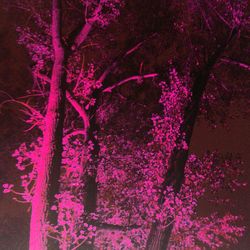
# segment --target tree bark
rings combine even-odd
[[[88,139],[92,141],[93,145],[93,149],[91,153],[92,157],[92,163],[94,168],[91,174],[90,175],[87,171],[85,176],[86,184],[85,189],[86,193],[85,204],[85,208],[87,213],[92,213],[96,211],[97,203],[97,184],[96,179],[98,164],[98,160],[100,148],[98,138],[98,134],[100,129],[99,125],[96,120],[96,116],[95,114],[97,109],[97,105],[96,105],[90,110],[92,114],[92,118],[90,120],[90,126],[88,132]],[[97,103],[98,101],[99,103],[100,92],[96,90],[94,94],[93,92],[93,98],[95,98]]]
[[[30,226],[30,237],[29,250],[44,250],[48,249],[48,239],[46,226],[48,222],[56,223],[56,214],[51,212],[50,208],[55,199],[55,195],[59,190],[59,183],[61,162],[62,144],[65,98],[65,89],[64,85],[65,75],[64,67],[65,57],[64,49],[61,42],[61,0],[53,0],[52,5],[52,37],[54,52],[54,64],[53,66],[47,110],[45,118],[45,127],[43,133],[43,140],[39,163],[37,167],[37,179],[35,187],[34,194],[32,201],[32,206]]]
[[[192,135],[196,119],[199,111],[201,99],[205,90],[212,69],[227,47],[228,45],[238,32],[238,29],[232,31],[228,39],[218,46],[214,53],[210,57],[207,61],[203,68],[198,72],[197,72],[191,92],[192,94],[190,103],[187,106],[184,113],[184,120],[181,126],[180,130],[180,134],[185,134],[185,141],[189,148]],[[161,188],[161,195],[159,199],[159,204],[162,205],[165,199],[163,192],[168,186],[172,186],[176,194],[180,191],[182,184],[184,180],[184,173],[185,167],[188,157],[188,150],[180,149],[176,147],[173,151],[170,157],[169,162],[169,169],[165,175],[163,184]],[[165,250],[168,248],[169,242],[174,225],[174,223],[170,223],[173,218],[168,220],[170,220],[167,227],[163,228],[158,221],[152,224],[150,230],[146,245],[146,250]],[[180,139],[177,137],[177,145]]]
[[[97,206],[98,186],[96,180],[97,173],[98,167],[98,160],[100,148],[98,139],[98,135],[100,128],[98,123],[96,120],[96,116],[95,114],[97,109],[97,105],[99,101],[100,95],[101,94],[100,90],[95,90],[92,97],[96,99],[96,105],[91,108],[90,111],[90,116],[91,116],[89,128],[87,132],[87,139],[93,142],[93,149],[91,153],[92,162],[91,163],[93,168],[90,173],[86,170],[84,176],[85,190],[84,205],[87,216],[91,213],[97,212],[96,211]],[[94,248],[94,237],[93,237],[90,242],[86,242],[78,249],[81,250],[93,250]]]

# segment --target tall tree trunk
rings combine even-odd
[[[213,67],[216,63],[227,47],[229,43],[238,32],[238,29],[232,31],[228,39],[218,46],[215,52],[209,58],[204,66],[196,75],[193,86],[191,91],[192,95],[190,103],[187,106],[184,113],[184,120],[181,126],[180,130],[180,134],[185,134],[185,141],[189,147],[196,119],[199,111],[201,99],[205,90],[209,77],[211,71]],[[180,191],[184,178],[184,173],[185,167],[188,157],[188,150],[180,149],[177,147],[173,151],[170,157],[169,162],[169,169],[165,175],[163,184],[161,188],[161,196],[159,199],[159,204],[162,205],[165,199],[163,192],[167,186],[172,186],[176,194]],[[146,250],[166,250],[168,246],[174,224],[175,223],[171,223],[171,217],[167,223],[169,226],[165,228],[161,227],[160,223],[156,222],[151,225],[150,232],[147,241],[146,246]],[[177,144],[178,146],[178,142],[179,138],[177,138]]]
[[[96,177],[97,173],[98,163],[99,152],[100,148],[98,139],[99,125],[96,120],[95,111],[96,113],[96,107],[95,107],[91,110],[93,115],[90,121],[90,127],[88,133],[88,139],[92,141],[93,145],[93,149],[91,153],[92,157],[93,170],[90,175],[87,171],[86,173],[85,180],[86,181],[85,186],[85,190],[86,194],[85,199],[85,208],[87,213],[92,213],[96,211],[97,203],[97,186]],[[96,101],[98,101],[97,98]]]
[[[34,194],[32,201],[32,208],[30,226],[30,242],[29,246],[30,250],[46,250],[48,247],[48,239],[46,226],[49,220],[52,224],[56,222],[56,214],[52,214],[50,208],[55,199],[54,195],[59,192],[59,182],[61,162],[63,128],[65,101],[65,91],[63,82],[65,78],[64,64],[65,60],[64,50],[61,41],[61,1],[57,0],[53,0],[52,5],[52,37],[54,52],[54,61],[47,110],[45,118],[45,126],[43,134],[43,138],[42,149],[38,166],[37,167],[37,179],[35,187]]]
[[[87,215],[96,212],[97,205],[97,201],[98,189],[96,179],[98,167],[98,160],[100,147],[99,144],[98,135],[100,128],[100,127],[96,119],[96,112],[101,94],[100,90],[96,90],[95,92],[94,90],[93,96],[96,100],[96,106],[92,107],[90,111],[91,115],[90,124],[88,132],[88,140],[91,140],[93,144],[93,149],[91,153],[92,157],[92,164],[94,168],[90,175],[87,170],[86,173],[84,177],[85,185],[85,195],[84,204]],[[86,250],[93,250],[94,248],[94,238],[92,238],[90,243],[86,243],[82,245],[79,249]]]

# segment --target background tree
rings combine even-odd
[[[222,18],[222,24],[221,29],[225,30],[221,36],[221,32],[217,37],[217,30],[214,25],[219,23],[213,20],[213,13],[208,14],[209,8],[208,3],[203,4],[199,2],[193,4],[185,5],[181,8],[190,19],[194,29],[198,27],[193,23],[194,19],[196,24],[203,24],[203,30],[198,33],[191,33],[187,25],[183,31],[184,32],[188,32],[191,36],[187,34],[190,40],[190,47],[195,49],[192,53],[196,59],[196,64],[193,59],[187,67],[191,70],[189,75],[193,81],[191,89],[191,99],[185,108],[183,120],[180,127],[179,133],[179,137],[176,138],[176,143],[177,147],[173,149],[168,163],[171,167],[165,172],[164,183],[162,186],[163,192],[167,186],[173,186],[176,193],[178,193],[184,179],[184,171],[186,162],[188,158],[188,149],[191,139],[195,122],[197,118],[200,107],[200,105],[214,67],[221,57],[226,53],[231,42],[240,37],[238,32],[247,28],[246,23],[247,17],[245,12],[247,4],[244,2],[234,2],[232,1],[227,4],[215,3],[214,8],[217,14],[216,18]],[[167,247],[173,226],[172,224],[163,231],[158,221],[153,224],[148,240],[147,247],[149,249],[164,249]],[[211,44],[201,44],[200,41],[207,36],[207,34],[211,35],[215,38]],[[180,147],[179,144],[184,137],[187,147]],[[194,40],[196,44],[193,44],[193,39],[195,39],[195,34],[199,34],[199,40]],[[230,22],[225,21],[230,15],[231,17]],[[164,195],[160,202],[164,203]],[[225,22],[229,25],[224,29]],[[199,50],[205,52],[199,54]],[[196,14],[200,12],[200,16]],[[174,24],[178,25],[178,21]],[[223,35],[227,33],[230,35]]]

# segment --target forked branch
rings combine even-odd
[[[100,1],[98,5],[94,11],[94,12],[91,18],[87,19],[85,24],[78,34],[75,38],[74,42],[74,46],[71,48],[74,50],[78,48],[81,44],[83,44],[86,39],[92,28],[94,23],[98,20],[98,15],[100,12],[102,8],[102,1]]]

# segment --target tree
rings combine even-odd
[[[166,249],[170,241],[172,247],[200,247],[192,232],[199,231],[198,240],[211,247],[222,246],[219,236],[234,242],[234,237],[228,235],[241,236],[243,228],[230,226],[237,218],[230,215],[220,218],[213,215],[214,224],[210,224],[205,228],[201,226],[210,219],[204,218],[194,220],[195,205],[200,195],[204,193],[203,189],[195,193],[196,183],[202,175],[202,180],[211,178],[214,183],[220,182],[221,176],[214,180],[211,174],[211,167],[194,156],[188,157],[188,150],[194,125],[201,107],[207,112],[211,98],[204,98],[209,81],[220,58],[228,53],[228,49],[245,29],[244,2],[238,5],[232,0],[232,7],[219,1],[212,7],[206,2],[188,5],[189,1],[182,3],[169,2],[169,7],[159,1],[159,6],[151,5],[155,12],[160,14],[161,22],[167,21],[177,29],[168,31],[160,25],[155,31],[154,25],[160,22],[156,17],[144,18],[149,14],[147,8],[136,2],[130,5],[138,4],[142,8],[140,13],[134,9],[128,19],[121,24],[126,26],[128,21],[137,36],[143,31],[146,38],[130,41],[117,37],[115,28],[111,27],[110,41],[116,40],[118,44],[129,43],[118,52],[109,48],[103,37],[105,32],[97,28],[97,24],[105,26],[119,15],[120,1],[75,1],[70,2],[53,1],[52,10],[52,36],[51,36],[47,10],[39,0],[36,4],[20,1],[18,6],[29,10],[40,30],[37,32],[32,26],[18,29],[20,43],[26,45],[34,63],[32,70],[35,84],[33,92],[48,100],[48,106],[44,105],[42,98],[36,98],[36,108],[25,102],[11,100],[26,107],[26,112],[30,117],[27,121],[33,129],[36,125],[43,133],[42,139],[36,138],[30,149],[23,144],[16,153],[18,164],[21,168],[28,163],[31,170],[30,174],[22,177],[24,193],[19,193],[27,203],[32,201],[31,234],[30,249],[47,249],[47,237],[58,239],[61,249],[75,249],[83,244],[85,249],[94,245],[100,247],[137,247],[147,245],[146,249]],[[146,46],[163,51],[166,33],[172,38],[177,36],[177,41],[170,43],[165,52],[163,62],[159,55],[152,55]],[[183,36],[189,41],[189,48],[173,55],[174,47],[178,44],[183,47]],[[169,73],[157,65],[158,60],[162,65],[171,60]],[[16,192],[11,185],[5,184],[5,192]],[[215,39],[208,44],[202,44],[212,33]],[[214,230],[218,224],[229,230],[223,232]],[[192,178],[192,164],[200,165]],[[93,38],[88,36],[93,27],[98,31]],[[212,231],[213,241],[205,236],[208,231]],[[185,12],[188,22],[184,23],[181,11]],[[232,16],[232,21],[227,29],[224,26]],[[100,51],[93,54],[93,46],[99,47]],[[129,64],[125,61],[137,52]],[[135,27],[142,20],[146,20],[137,29]],[[183,237],[188,240],[188,245],[184,246]],[[139,62],[139,75],[132,66],[138,67]],[[204,164],[206,172],[199,174]],[[115,229],[117,238],[112,238],[112,233]],[[188,193],[192,202],[186,203]],[[161,106],[156,104],[159,97]],[[152,116],[156,109],[159,114]],[[168,15],[174,18],[169,22]],[[82,13],[86,15],[82,22]],[[134,135],[138,129],[140,135]],[[215,14],[210,10],[215,7]],[[221,20],[220,28],[216,27]],[[147,239],[148,228],[151,228]],[[219,189],[220,185],[211,190]],[[42,219],[36,220],[35,215]],[[146,26],[152,21],[152,26]]]
[[[242,27],[241,26],[245,21],[244,11],[246,7],[246,3],[243,2],[239,3],[231,2],[222,7],[223,15],[216,12],[222,20],[228,24],[225,20],[229,16],[232,18],[229,24],[230,31],[228,36],[216,44],[216,48],[204,59],[205,63],[195,72],[191,92],[191,100],[187,103],[183,112],[184,113],[183,120],[179,129],[178,130],[179,135],[174,139],[176,147],[172,149],[171,155],[167,164],[171,167],[166,171],[162,187],[162,192],[160,200],[160,203],[164,203],[166,197],[163,193],[168,186],[172,186],[176,194],[179,193],[184,179],[185,166],[188,159],[188,150],[190,143],[195,122],[197,118],[200,107],[200,104],[204,95],[208,81],[214,67],[230,45],[230,44],[238,35]],[[147,244],[147,249],[166,249],[170,238],[173,227],[173,224],[163,229],[159,222],[156,222],[152,225]],[[187,13],[192,16],[192,11],[196,11],[200,10],[203,16],[205,24],[210,32],[211,34],[213,26],[212,15],[208,17],[203,5],[197,2],[197,6],[191,6]],[[178,146],[184,138],[185,147]],[[213,35],[215,41],[217,41],[215,33]],[[197,62],[198,65],[203,64]],[[215,6],[214,9],[219,7]],[[225,15],[225,19],[223,17]]]
[[[36,169],[36,175],[37,175],[32,198],[32,207],[30,227],[30,249],[47,249],[47,232],[45,228],[48,220],[52,222],[56,221],[51,214],[50,209],[54,201],[54,197],[59,191],[59,181],[61,169],[62,140],[63,134],[63,128],[65,111],[66,87],[66,69],[70,55],[85,41],[94,23],[99,22],[104,25],[118,13],[111,12],[117,7],[113,4],[119,4],[119,1],[103,1],[97,2],[95,1],[83,3],[83,7],[85,7],[85,23],[76,34],[72,35],[65,45],[63,41],[62,32],[62,5],[61,1],[52,1],[51,10],[52,23],[51,24],[51,32],[43,18],[36,11],[34,5],[20,1],[19,6],[25,6],[28,10],[34,13],[38,26],[48,28],[43,35],[32,33],[30,29],[23,30],[23,43],[30,38],[35,37],[39,40],[32,45],[26,44],[33,58],[35,65],[33,71],[34,75],[39,74],[42,66],[49,70],[48,66],[49,60],[52,60],[53,65],[51,73],[50,88],[47,107],[44,121],[42,147]],[[105,15],[101,15],[101,10],[105,7],[109,8],[111,6],[112,11],[107,14],[105,20]],[[86,130],[88,129],[87,118],[86,114],[82,112],[84,116],[84,125]],[[52,44],[46,44],[39,45],[39,41],[51,40]],[[72,100],[69,93],[67,93],[68,99]],[[54,51],[53,56],[51,50]]]

